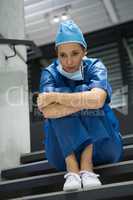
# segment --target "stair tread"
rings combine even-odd
[[[29,189],[40,187],[44,187],[50,185],[56,184],[54,185],[61,184],[61,188],[62,188],[64,181],[64,174],[67,172],[56,172],[58,173],[54,173],[36,176],[32,177],[20,178],[20,179],[4,181],[0,183],[0,196],[4,195],[5,193],[9,193],[9,195],[14,192],[14,195],[16,195],[16,192],[21,190],[22,191]],[[95,172],[100,174],[103,180],[105,179],[105,185],[102,185],[102,187],[106,185],[111,183],[118,182],[117,175],[118,177],[123,176],[123,183],[124,181],[125,175],[129,174],[128,175],[128,178],[130,178],[131,174],[133,174],[133,160],[131,161],[125,161],[117,163],[104,165],[98,166],[94,168],[94,170]],[[129,181],[131,179],[127,180]]]
[[[38,155],[41,155],[41,161],[24,164],[18,166],[13,168],[6,169],[1,171],[2,178],[8,179],[10,180],[3,180],[0,184],[0,196],[2,200],[6,198],[10,199],[12,198],[24,200],[31,199],[58,200],[63,200],[66,198],[73,199],[73,194],[76,195],[76,199],[80,200],[83,199],[87,199],[89,194],[90,200],[93,199],[93,200],[97,199],[98,200],[110,198],[115,198],[121,199],[125,198],[130,195],[133,197],[133,189],[132,191],[133,183],[133,144],[124,146],[124,160],[120,162],[109,164],[102,165],[94,167],[94,172],[100,174],[100,178],[103,184],[102,186],[89,189],[88,191],[83,191],[83,188],[79,191],[71,192],[67,192],[62,191],[64,180],[64,174],[67,172],[59,172],[54,168],[50,165],[44,156],[46,151],[40,151],[32,153],[32,157],[37,158]],[[125,138],[131,138],[130,136]],[[28,156],[26,154],[22,156]]]
[[[58,173],[54,173],[37,176],[24,178],[19,179],[15,180],[4,181],[0,183],[0,197],[5,198],[5,195],[8,195],[8,200],[10,197],[18,197],[19,194],[21,196],[21,200],[23,199],[21,195],[27,190],[31,191],[30,195],[34,194],[34,196],[30,197],[31,200],[33,198],[31,197],[36,198],[36,194],[35,192],[36,188],[43,188],[40,193],[41,195],[45,190],[45,194],[43,194],[43,198],[49,200],[46,198],[50,195],[51,199],[55,197],[55,194],[53,193],[54,187],[52,188],[51,185],[54,186],[52,185],[58,186],[56,194],[65,194],[66,196],[66,193],[61,193],[64,181],[64,174],[67,172],[56,172]],[[99,166],[94,168],[95,172],[100,174],[102,178],[102,181],[104,185],[100,186],[101,189],[104,188],[104,191],[102,191],[103,195],[107,192],[107,188],[106,191],[105,193],[105,187],[106,189],[110,184],[110,189],[113,191],[111,188],[115,186],[117,187],[119,181],[118,177],[123,177],[122,181],[120,185],[123,185],[123,181],[125,184],[125,178],[126,176],[126,181],[130,182],[130,177],[132,176],[133,172],[133,160],[131,161],[124,161],[119,163],[104,165]],[[52,190],[48,195],[48,192],[44,188],[49,186],[50,187],[53,189],[50,190]],[[99,187],[97,189],[99,192]],[[40,194],[37,198],[39,198]],[[117,183],[117,184],[114,183],[118,182]],[[123,190],[125,190],[124,187]],[[31,192],[35,191],[34,192],[34,193]],[[28,198],[29,198],[29,197],[25,197]]]
[[[104,185],[93,188],[88,189],[87,191],[83,191],[83,189],[79,190],[81,191],[67,192],[62,191],[49,193],[44,194],[36,195],[21,197],[21,199],[22,200],[39,199],[39,200],[43,199],[50,200],[63,200],[67,198],[70,199],[76,198],[78,200],[84,199],[88,199],[88,195],[90,200],[98,200],[110,198],[116,198],[133,196],[133,181],[126,181],[124,182],[109,184]],[[16,198],[16,200],[19,199],[20,199],[20,198]]]
[[[130,134],[122,136],[123,142],[124,146],[125,145],[133,144],[133,134]]]
[[[40,150],[42,151],[33,152],[22,154],[20,160],[21,164],[24,164],[33,162],[40,161],[46,159],[46,151],[44,150]],[[133,135],[126,135],[128,136],[123,136],[125,142],[122,143],[126,146],[133,145]],[[130,139],[130,143],[129,141]]]
[[[51,166],[50,165],[47,160],[43,160],[41,161],[35,162],[21,165],[14,168],[10,168],[3,170],[2,170],[1,174],[2,178],[5,178],[12,179],[16,177],[18,178],[22,176],[30,176],[34,174],[35,175],[42,173],[44,174],[45,173],[54,172],[58,170],[56,170]],[[129,145],[124,147],[124,160],[129,160],[130,157],[132,161],[133,157],[133,145]]]

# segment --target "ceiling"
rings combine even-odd
[[[25,24],[26,39],[33,40],[38,46],[43,45],[50,43],[54,41],[55,36],[59,22],[57,23],[53,22],[53,18],[58,16],[60,19],[63,14],[67,14],[69,19],[73,19],[80,27],[84,34],[86,33],[98,30],[128,21],[133,20],[133,0],[72,0],[24,0]]]

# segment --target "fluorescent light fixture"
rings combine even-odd
[[[60,19],[58,16],[54,16],[53,18],[53,22],[56,23],[57,23],[61,20]]]
[[[65,13],[64,12],[61,16],[61,20],[65,20],[64,21],[68,19],[68,15]]]

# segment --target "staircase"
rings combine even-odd
[[[41,151],[22,155],[20,159],[21,165],[14,168],[7,169],[3,170],[1,175],[3,180],[0,183],[0,200],[12,199],[27,200],[32,200],[30,199],[39,200],[74,200],[72,199],[78,200],[82,200],[80,199],[87,200],[133,200],[133,135],[129,135],[123,136],[124,148],[124,157],[123,161],[118,163],[112,164],[103,165],[95,167],[95,172],[100,174],[103,185],[94,188],[87,191],[83,191],[67,192],[62,191],[64,180],[63,175],[64,177],[65,172],[59,172],[49,165],[48,161],[46,160],[45,151]]]

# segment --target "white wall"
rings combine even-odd
[[[29,113],[28,94],[27,71],[27,66],[23,60],[18,56],[13,57],[6,61],[5,59],[5,55],[9,56],[13,54],[13,51],[6,45],[0,45],[0,172],[2,168],[3,169],[15,166],[19,164],[20,155],[23,153],[30,152],[30,144]],[[23,0],[0,0],[0,32],[5,38],[16,39],[24,39],[24,11]],[[17,49],[21,55],[26,61],[26,50],[24,46],[18,46]]]

